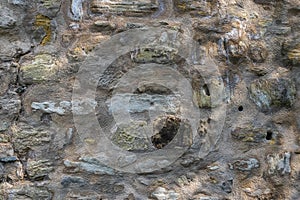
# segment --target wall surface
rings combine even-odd
[[[256,200],[296,200],[300,198],[300,0],[68,0],[1,0],[0,5],[0,199],[18,200],[67,199],[95,199],[140,200],[145,199],[170,200]]]

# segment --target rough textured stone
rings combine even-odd
[[[141,16],[153,13],[158,7],[158,6],[156,1],[145,0],[141,1],[125,1],[119,0],[105,1],[105,2],[97,0],[93,0],[91,3],[91,11],[95,13],[105,14],[106,13],[112,13],[119,14],[127,16]]]
[[[267,157],[267,161],[269,165],[268,173],[270,174],[281,173],[282,175],[291,173],[291,165],[290,167],[291,154],[290,152],[286,152],[282,154],[284,155],[277,154],[273,155],[268,155]]]
[[[27,163],[27,171],[29,178],[34,180],[43,179],[43,178],[48,176],[49,172],[53,171],[54,170],[54,166],[53,168],[52,165],[51,161],[47,160],[36,160],[38,161],[32,160],[28,160]]]
[[[95,158],[85,157],[78,159],[81,161],[79,162],[74,162],[67,160],[64,161],[64,164],[66,168],[69,168],[75,172],[82,171],[83,171],[94,174],[103,174],[112,175],[115,173],[113,169],[110,168],[103,165],[100,161]]]
[[[57,73],[58,67],[55,62],[55,60],[51,55],[47,54],[42,54],[34,57],[34,59],[31,63],[27,64],[23,64],[21,67],[21,78],[23,82],[27,84],[36,83],[44,81],[53,80],[53,76]]]
[[[259,199],[272,200],[300,199],[299,173],[300,125],[300,85],[299,57],[300,0],[271,1],[267,0],[97,0],[1,0],[0,5],[0,199],[68,199],[116,200],[151,199],[181,199],[214,200],[233,199],[252,200]],[[83,87],[82,91],[76,99],[77,89]],[[98,88],[89,88],[91,83]],[[82,79],[78,79],[82,75],[88,75]]]
[[[270,107],[281,107],[279,106],[291,107],[295,100],[296,95],[296,91],[294,80],[278,78],[280,79],[263,79],[257,80],[251,83],[250,88],[250,96],[257,106],[261,108],[263,110],[268,110],[272,108]]]
[[[248,159],[250,160],[238,160],[231,164],[232,168],[232,169],[236,169],[242,171],[251,171],[252,169],[257,168],[259,167],[259,163],[257,159],[253,158]]]
[[[19,124],[11,127],[12,134],[12,139],[14,143],[14,148],[17,153],[21,155],[26,155],[29,150],[37,150],[41,151],[42,150],[46,150],[51,140],[51,135],[48,131],[41,128],[35,128],[26,124],[21,123]]]
[[[12,11],[7,8],[3,7],[5,8],[0,7],[1,8],[0,15],[0,28],[5,29],[9,28],[13,28],[16,24],[16,20],[14,16]]]

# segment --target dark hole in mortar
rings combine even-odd
[[[239,111],[243,111],[243,106],[239,106],[238,109]]]
[[[272,135],[273,135],[272,131],[267,131],[266,140],[271,140],[272,139]]]
[[[204,84],[203,89],[206,95],[209,96],[210,96],[210,92],[208,87],[207,84]]]
[[[152,144],[157,148],[160,149],[167,145],[168,143],[172,141],[175,136],[176,135],[180,125],[180,121],[182,121],[178,118],[173,117],[169,117],[165,119],[165,123],[162,129],[157,133],[151,137]]]
[[[41,122],[47,124],[45,125],[50,125],[50,123],[52,120],[52,118],[50,114],[48,113],[43,113],[40,118],[40,120]]]

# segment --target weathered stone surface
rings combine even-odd
[[[36,199],[48,200],[52,199],[52,195],[50,191],[46,188],[42,186],[24,185],[19,186],[10,188],[9,188],[3,191],[2,194],[5,198],[14,200],[21,199],[19,200]]]
[[[290,174],[291,172],[290,159],[291,161],[291,154],[290,152],[286,152],[282,154],[267,155],[267,161],[269,166],[268,171],[269,174],[282,174],[282,175],[286,174]]]
[[[72,16],[73,20],[74,20],[78,21],[82,19],[83,14],[83,10],[82,3],[83,5],[83,0],[72,0],[71,8]]]
[[[115,171],[111,168],[104,166],[100,161],[95,158],[87,157],[83,157],[79,159],[79,162],[75,162],[67,160],[64,161],[64,164],[66,168],[70,168],[73,172],[85,172],[94,174],[107,175],[114,175],[115,173]]]
[[[259,167],[259,163],[257,159],[253,158],[249,158],[248,160],[238,160],[231,164],[229,165],[233,168],[231,169],[236,169],[242,171],[252,171],[254,169]]]
[[[144,0],[142,1],[125,1],[119,0],[105,1],[105,2],[97,0],[93,0],[91,3],[91,11],[95,13],[105,14],[106,13],[111,13],[128,16],[141,16],[148,15],[152,13],[158,8],[157,1]]]
[[[87,182],[84,178],[76,176],[64,176],[61,181],[61,185],[65,186],[63,187],[68,187],[76,185],[80,186],[79,187],[83,186],[87,184]]]
[[[124,127],[123,129],[117,130],[115,134],[113,135],[112,140],[115,144],[126,150],[145,150],[150,148],[151,142],[150,144],[146,135],[143,135],[143,133],[146,133],[146,124],[144,123],[138,123],[136,124],[132,124],[132,125],[128,127]]]
[[[51,140],[51,134],[49,131],[42,128],[35,128],[29,125],[22,123],[20,123],[20,124],[12,126],[11,128],[13,144],[14,144],[14,148],[17,153],[21,155],[25,155],[30,151],[44,151],[48,149],[49,147],[49,143]],[[40,152],[43,153],[45,152]]]
[[[13,28],[16,24],[16,20],[14,16],[12,11],[5,7],[4,8],[0,7],[1,8],[0,15],[0,30],[1,28],[4,29]]]
[[[24,169],[20,161],[11,161],[13,162],[4,163],[3,166],[3,172],[4,170],[3,177],[3,181],[8,182],[14,181],[15,182],[19,181],[24,179]]]
[[[66,112],[71,110],[71,102],[65,101],[61,101],[57,107],[55,102],[44,102],[40,103],[36,102],[32,102],[31,107],[32,108],[36,110],[40,110],[46,113],[56,113],[60,115],[64,115]]]
[[[13,121],[18,115],[20,111],[21,107],[21,101],[19,96],[14,92],[9,92],[9,93],[5,95],[0,97],[0,120],[1,118],[0,125],[0,131],[2,131],[6,130],[11,126]]]
[[[39,180],[44,178],[47,177],[50,172],[54,170],[53,164],[51,161],[47,160],[37,160],[37,161],[29,159],[27,162],[27,173],[30,179],[35,180]]]
[[[162,187],[159,187],[157,188],[152,192],[151,197],[154,197],[154,199],[161,200],[169,199],[172,200],[176,200],[180,198],[178,197],[180,197],[178,193],[177,193],[173,190],[168,190]]]
[[[145,48],[139,49],[134,52],[131,53],[131,56],[134,62],[141,63],[152,63],[150,62],[159,63],[166,63],[171,62],[174,58],[177,52],[175,49],[168,48],[164,47],[157,47],[153,48],[149,47],[150,48]]]
[[[2,160],[7,157],[10,157],[14,155],[14,151],[12,145],[9,143],[0,143],[0,160]]]
[[[214,1],[207,1],[199,0],[201,1],[189,0],[175,0],[174,3],[174,5],[176,9],[179,13],[188,12],[194,16],[209,16],[212,12],[213,7],[214,5]]]
[[[295,84],[293,80],[281,78],[277,79],[273,78],[275,79],[264,79],[256,80],[250,84],[250,96],[251,98],[257,106],[263,110],[269,110],[273,107],[291,107],[293,104],[295,100],[296,96],[296,91]]]
[[[59,68],[59,66],[56,62],[54,57],[48,54],[41,54],[34,57],[34,60],[27,64],[24,63],[21,67],[21,77],[20,77],[23,82],[27,84],[38,83],[44,81],[54,80],[54,76],[57,72]]]
[[[173,0],[69,0],[2,0],[0,4],[0,199],[71,199],[127,199],[195,199],[200,200],[243,199],[247,200],[262,199],[300,199],[299,175],[300,167],[300,143],[299,64],[300,0],[269,1],[265,0]],[[76,88],[84,86],[81,96],[74,101]],[[82,80],[78,81],[78,75],[95,70]],[[129,166],[133,166],[129,173],[122,171]],[[98,88],[88,88],[93,81]],[[179,156],[174,154],[179,150],[183,150]],[[174,147],[177,143],[186,145]],[[78,123],[78,118],[85,119]]]
[[[92,27],[91,28],[92,31],[99,32],[110,33],[116,29],[116,24],[111,23],[107,21],[95,21]]]
[[[288,64],[290,64],[296,66],[300,66],[300,41],[299,37],[293,38],[295,39],[285,41],[285,43],[283,45],[282,52],[285,57],[284,56],[284,61]]]
[[[249,126],[241,128],[239,127],[232,131],[231,134],[233,137],[234,138],[241,141],[249,143],[263,143],[269,141],[273,143],[275,143],[279,142],[279,137],[278,132],[267,128],[257,128]]]

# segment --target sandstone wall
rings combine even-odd
[[[292,0],[126,0],[1,0],[0,9],[0,199],[128,199],[179,199],[208,200],[229,199],[244,200],[265,199],[300,200],[300,1]]]

